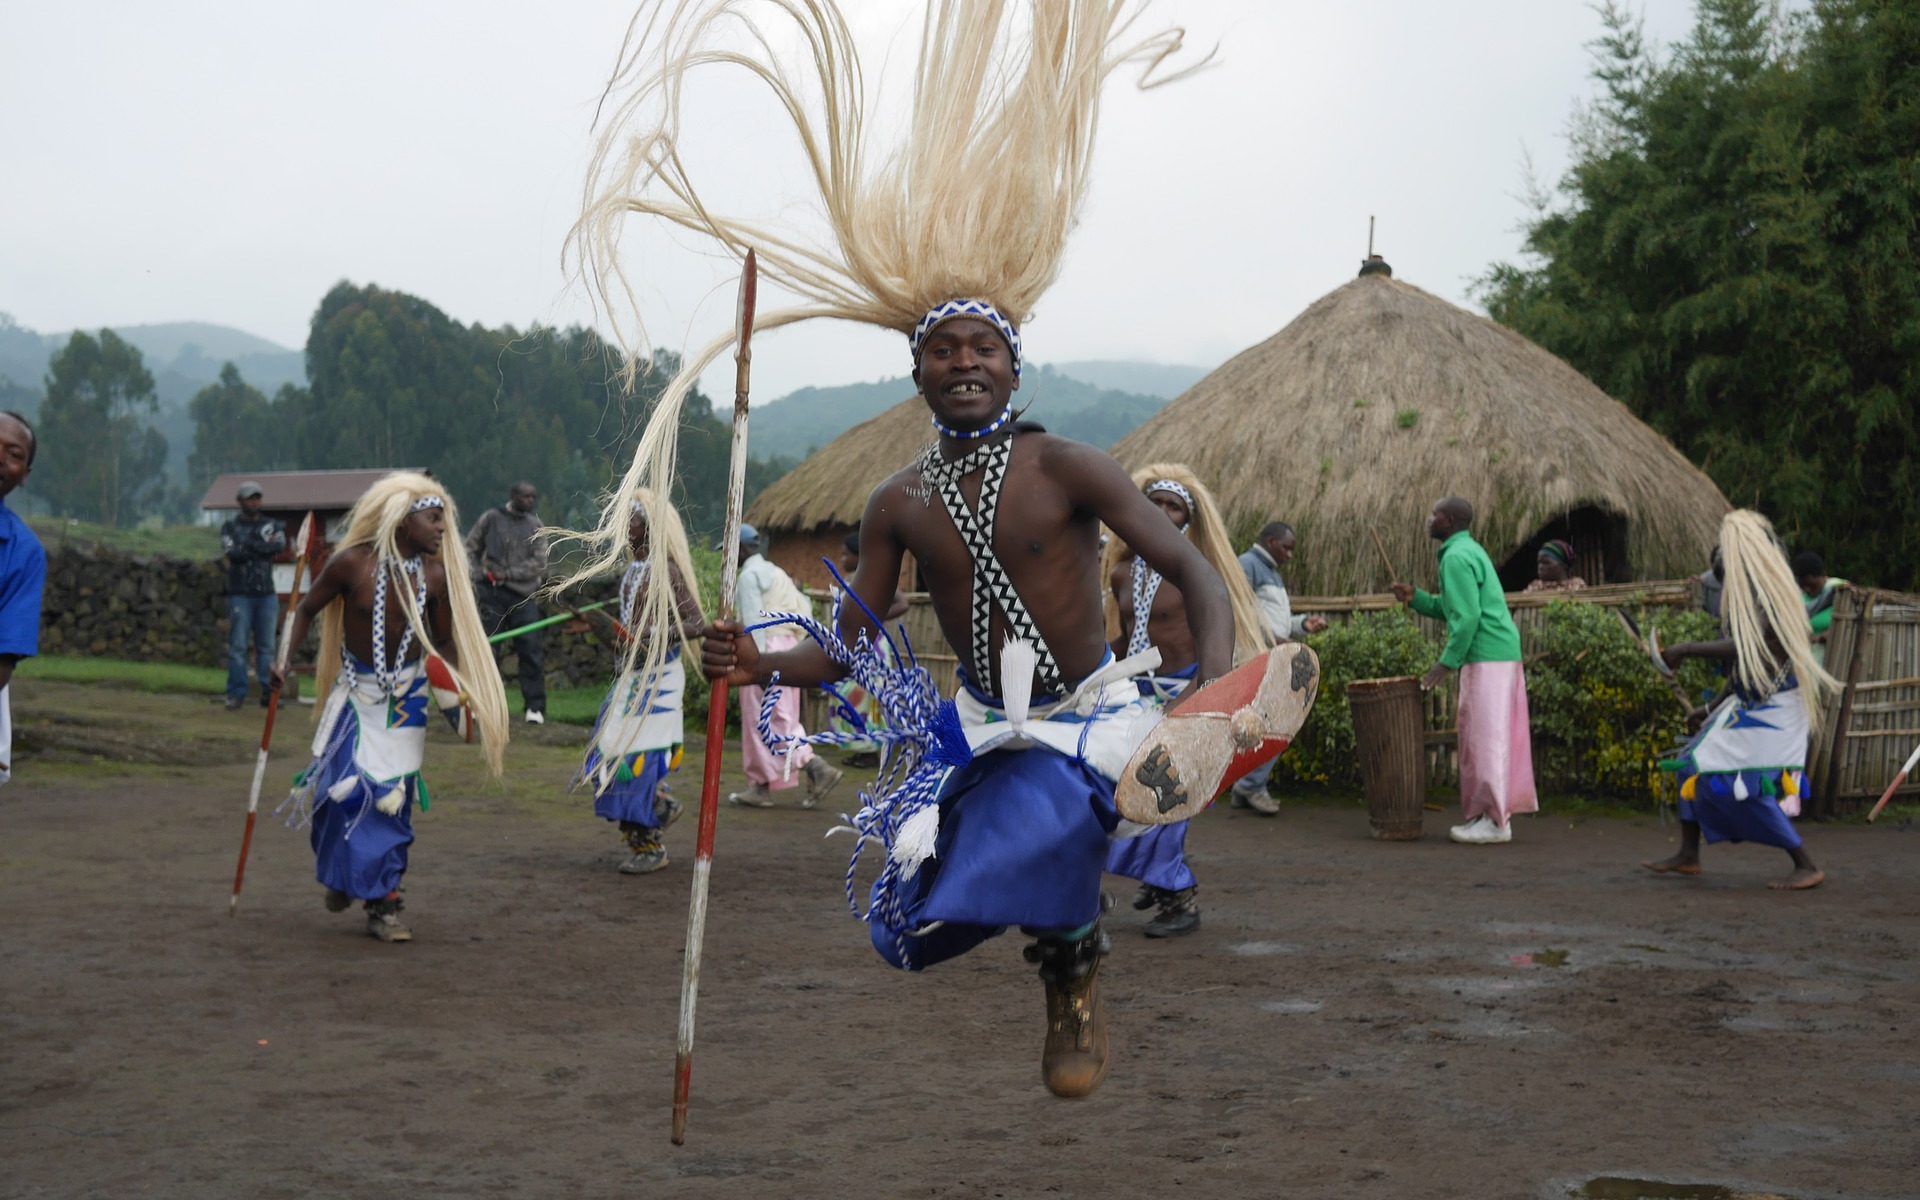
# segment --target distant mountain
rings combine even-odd
[[[168,440],[166,472],[179,477],[191,448],[194,426],[186,408],[194,393],[216,380],[223,365],[231,360],[247,381],[270,397],[284,384],[306,385],[305,354],[234,328],[206,322],[174,322],[112,328],[115,333],[138,348],[154,380],[159,410],[153,423]],[[0,406],[37,414],[51,357],[70,340],[71,331],[44,335],[21,325],[0,312]]]
[[[203,322],[178,322],[117,327],[112,331],[139,349],[154,380],[162,409],[183,408],[195,391],[216,379],[223,364],[231,360],[248,382],[270,395],[285,383],[305,384],[305,354],[234,328]],[[71,331],[48,334],[32,331],[0,313],[0,376],[38,393],[43,384],[51,357],[71,338]]]
[[[915,395],[913,380],[903,377],[873,382],[801,389],[753,410],[749,443],[756,458],[802,459],[855,426]],[[1106,449],[1157,412],[1176,392],[1144,394],[1142,390],[1097,385],[1061,366],[1027,365],[1015,404],[1026,409],[1026,417],[1044,424],[1050,431]],[[1103,370],[1110,378],[1125,379],[1127,371],[1139,369],[1146,383],[1158,388],[1181,372],[1192,372],[1196,380],[1204,370],[1151,364],[1080,364]]]
[[[1175,399],[1214,368],[1187,365],[1108,360],[1089,360],[1053,364],[1054,369],[1063,374],[1099,387],[1158,397],[1163,400]]]

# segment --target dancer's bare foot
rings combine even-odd
[[[1768,886],[1774,890],[1805,890],[1819,886],[1824,880],[1824,872],[1814,867],[1797,868],[1785,879],[1770,882]]]
[[[1697,876],[1701,874],[1701,868],[1697,859],[1681,852],[1663,860],[1644,862],[1640,865],[1654,873],[1665,874],[1669,873],[1687,876]]]

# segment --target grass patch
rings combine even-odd
[[[158,556],[195,561],[216,559],[220,554],[219,533],[216,527],[189,525],[118,528],[58,517],[29,517],[28,523],[48,549],[57,549],[61,544],[99,545],[121,553],[139,556]]]
[[[1419,410],[1410,408],[1399,410],[1395,416],[1395,423],[1399,429],[1411,429],[1416,426],[1420,418]]]
[[[106,658],[52,655],[23,660],[17,665],[16,674],[24,679],[66,683],[95,684],[145,691],[203,694],[223,694],[227,675],[224,669],[183,664],[139,662]]]
[[[52,655],[22,660],[15,671],[23,679],[132,689],[146,692],[223,695],[226,684],[225,669],[184,664],[140,662],[107,658]],[[550,721],[590,726],[596,718],[607,685],[550,690],[546,710]],[[517,720],[525,707],[517,689],[509,683],[507,694],[511,712]],[[311,695],[311,681],[303,681],[303,692]],[[704,722],[704,710],[696,716]]]

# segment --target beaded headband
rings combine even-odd
[[[1160,479],[1149,484],[1144,490],[1144,494],[1150,496],[1155,492],[1166,492],[1177,496],[1185,506],[1190,515],[1194,513],[1194,503],[1191,493],[1181,483],[1168,479]]]
[[[416,500],[409,508],[409,513],[415,513],[434,508],[444,509],[446,505],[442,497],[435,495],[427,495]]]
[[[1021,342],[1019,333],[1013,323],[988,301],[976,299],[953,299],[934,306],[921,319],[909,335],[910,351],[917,366],[926,339],[937,326],[951,319],[969,317],[985,321],[992,325],[1007,342],[1011,355],[1013,377],[1018,381],[1021,367]]]

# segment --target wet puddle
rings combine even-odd
[[[1594,1178],[1568,1195],[1579,1200],[1796,1200],[1787,1194],[1767,1191],[1752,1191],[1718,1184],[1684,1183],[1607,1176]]]

